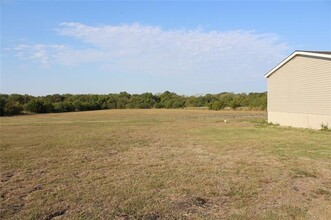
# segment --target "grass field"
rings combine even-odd
[[[0,219],[179,219],[331,219],[331,132],[279,127],[266,124],[266,112],[188,110],[107,110],[85,112],[54,114],[44,114],[1,118],[1,199]]]

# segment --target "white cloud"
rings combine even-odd
[[[36,61],[40,62],[43,66],[48,66],[50,62],[53,62],[53,60],[56,56],[62,52],[67,49],[67,47],[63,45],[57,44],[52,44],[48,45],[42,44],[21,44],[12,49],[16,52],[16,56],[17,56],[23,59],[27,59]]]
[[[286,43],[280,41],[276,34],[260,34],[253,31],[238,30],[232,31],[175,30],[165,30],[160,27],[137,24],[92,26],[79,23],[62,23],[56,30],[58,34],[75,39],[82,45],[78,48],[55,44],[49,45],[34,44],[28,45],[18,45],[16,51],[19,56],[35,60],[44,65],[58,64],[67,65],[78,65],[84,63],[92,63],[113,73],[130,73],[160,75],[179,75],[201,79],[208,77],[212,80],[226,78],[230,75],[234,77],[243,77],[248,79],[263,75],[269,69],[283,58],[289,48]]]

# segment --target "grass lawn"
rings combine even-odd
[[[1,117],[1,134],[0,157],[1,168],[0,197],[0,219],[179,219],[331,219],[331,132],[279,127],[266,124],[266,112],[187,110],[105,110],[99,111],[7,117]]]

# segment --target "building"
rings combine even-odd
[[[331,52],[313,51],[296,51],[288,57],[265,75],[268,85],[268,122],[287,126],[307,128],[320,129],[325,125],[331,128]]]

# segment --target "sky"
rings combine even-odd
[[[331,51],[331,1],[149,1],[25,1],[1,0],[1,83],[0,92],[8,94],[15,93],[36,95],[59,94],[69,93],[76,94],[99,94],[118,93],[122,91],[133,93],[172,91],[182,95],[200,95],[209,93],[232,92],[262,92],[267,90],[265,74],[295,50],[308,50]]]

